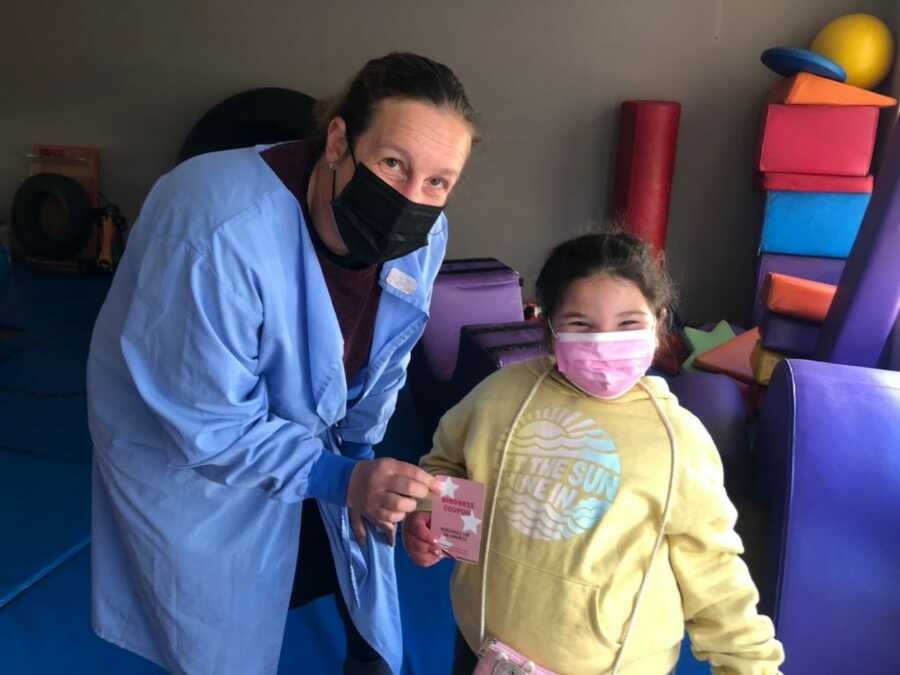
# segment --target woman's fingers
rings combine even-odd
[[[355,509],[349,509],[349,517],[351,528],[355,538],[360,546],[364,547],[367,543],[367,532],[363,516],[360,512]]]
[[[391,492],[388,492],[383,495],[382,507],[388,510],[405,514],[413,512],[418,506],[418,502],[414,499],[396,494]]]

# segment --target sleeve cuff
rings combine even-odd
[[[347,493],[351,474],[358,461],[325,450],[310,470],[307,496],[321,499],[342,506],[347,505]]]
[[[369,460],[374,458],[374,450],[372,444],[368,443],[360,443],[348,441],[343,441],[341,445],[341,453],[346,457],[356,460]]]

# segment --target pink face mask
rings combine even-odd
[[[651,366],[656,348],[655,332],[650,328],[641,330],[591,333],[555,333],[554,338],[554,349],[559,370],[574,384],[587,393],[602,399],[615,399],[629,391]]]

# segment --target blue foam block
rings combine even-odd
[[[2,552],[0,556],[0,607],[6,604],[84,547],[88,542],[90,530],[90,466],[38,456],[4,451],[0,451],[0,532],[2,536]]]
[[[835,193],[817,193],[772,191],[767,193],[763,230],[759,252],[847,259],[855,240],[871,196],[867,194]]]

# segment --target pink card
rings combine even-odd
[[[481,483],[454,477],[436,476],[439,480],[440,496],[433,497],[432,504],[431,531],[439,546],[450,556],[465,563],[477,563],[479,559],[485,496],[485,486]]]

